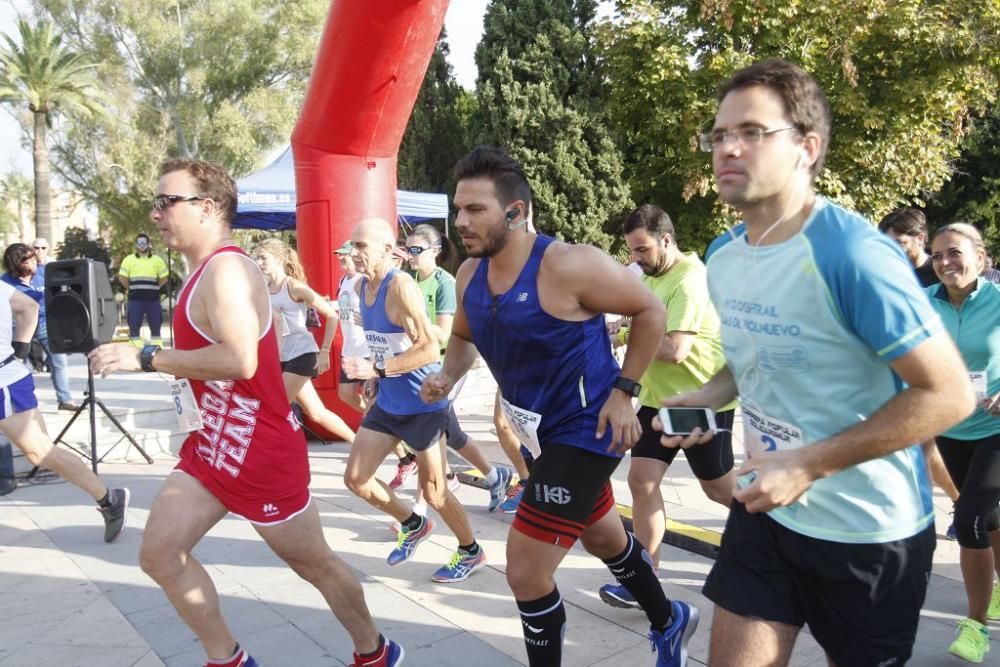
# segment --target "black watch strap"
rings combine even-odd
[[[386,378],[385,366],[384,361],[377,361],[373,363],[373,367],[376,373],[379,378]]]
[[[618,376],[614,382],[613,387],[620,390],[633,397],[638,397],[642,386],[637,382],[622,376]]]
[[[151,345],[145,345],[140,352],[140,363],[142,371],[147,372],[155,372],[156,370],[153,365],[153,360],[157,353],[161,350],[161,346]]]

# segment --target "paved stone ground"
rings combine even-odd
[[[201,648],[158,589],[137,567],[137,554],[150,504],[174,461],[161,453],[153,465],[142,464],[136,453],[119,444],[99,470],[112,485],[129,485],[133,494],[128,527],[115,545],[103,544],[101,520],[87,497],[62,481],[22,486],[0,501],[0,667],[55,666],[149,667],[203,665]],[[310,444],[313,485],[328,542],[362,577],[369,605],[383,632],[406,645],[408,665],[497,667],[526,664],[516,608],[505,583],[505,537],[512,517],[486,513],[487,493],[467,485],[457,495],[468,507],[477,538],[487,551],[490,565],[463,584],[444,586],[430,582],[430,573],[448,559],[456,543],[443,527],[420,547],[413,561],[392,569],[384,563],[393,541],[387,519],[345,490],[342,480],[348,446]],[[274,557],[246,522],[227,517],[210,533],[195,551],[218,585],[227,619],[239,638],[266,667],[315,667],[347,664],[351,645],[317,593]],[[610,578],[602,564],[575,547],[556,576],[567,606],[565,665],[652,665],[643,614],[613,609],[600,602],[595,591]],[[939,540],[934,569],[911,666],[964,665],[945,653],[965,604],[955,543]],[[699,592],[712,561],[673,547],[664,549],[661,578],[667,595],[694,602],[703,610],[702,624],[691,642],[691,664],[706,663],[711,607]],[[670,518],[721,531],[726,511],[706,499],[681,457],[663,486]],[[482,443],[492,461],[504,458],[490,431],[493,389],[488,374],[480,371],[471,378],[457,405],[466,429]],[[109,407],[156,411],[166,398],[166,388],[157,378],[144,375],[97,382],[100,395]],[[826,665],[822,651],[805,631],[797,644],[792,665]],[[51,431],[69,416],[54,411],[55,402],[47,377],[36,378]],[[82,357],[74,356],[70,365],[74,392],[79,395],[86,378]],[[614,485],[618,502],[629,503],[625,464],[616,472]],[[940,533],[947,524],[947,500],[938,495]],[[157,442],[170,440],[148,430],[140,435]],[[993,664],[1000,664],[1000,648],[994,638]],[[390,477],[389,465],[379,474]],[[413,494],[413,482],[403,493]]]

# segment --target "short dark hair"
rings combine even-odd
[[[637,229],[644,228],[650,235],[659,236],[667,234],[674,238],[674,226],[668,214],[658,207],[652,204],[647,203],[641,205],[632,211],[627,217],[624,224],[624,233],[628,234]]]
[[[925,214],[921,210],[910,207],[901,207],[894,210],[881,219],[878,225],[879,230],[884,233],[891,229],[898,235],[905,235],[916,236],[923,233],[926,237],[928,230]]]
[[[216,162],[191,159],[187,158],[174,158],[167,160],[161,164],[159,173],[160,177],[176,171],[184,171],[196,182],[199,196],[214,200],[221,217],[227,224],[231,224],[235,216],[237,201],[237,188],[235,182],[222,165]]]
[[[773,91],[781,97],[786,111],[792,123],[801,135],[811,132],[817,133],[821,139],[821,146],[818,158],[811,168],[813,178],[823,169],[830,140],[831,130],[831,113],[826,96],[816,80],[800,67],[783,59],[772,58],[760,61],[736,72],[719,90],[718,101],[722,101],[729,93],[755,86],[763,86]]]
[[[532,199],[531,189],[521,166],[502,149],[490,146],[480,145],[458,161],[454,169],[454,178],[456,182],[463,180],[478,178],[486,178],[493,182],[498,200],[503,207],[516,200],[522,200],[530,207]]]
[[[140,233],[136,236],[135,240],[137,243],[139,239],[143,239],[144,238],[148,242],[150,241],[150,237],[145,233]]]
[[[34,251],[28,244],[20,243],[14,243],[6,248],[3,257],[3,263],[5,270],[13,276],[19,278],[28,275],[28,271],[23,268],[22,263],[26,260],[37,256]]]

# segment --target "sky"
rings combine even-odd
[[[488,0],[451,0],[445,19],[450,50],[450,60],[459,83],[468,88],[474,88],[476,75],[474,52],[482,34],[483,18]],[[30,174],[31,166],[30,151],[21,148],[22,132],[17,122],[5,106],[0,112],[0,175],[15,169]],[[26,11],[28,4],[25,0],[0,0],[0,32],[10,34],[16,33],[17,10]]]

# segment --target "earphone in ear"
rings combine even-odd
[[[514,208],[507,211],[505,217],[508,225],[514,221],[519,213],[518,209]]]
[[[799,153],[795,167],[796,170],[806,165],[808,157],[804,150]]]

